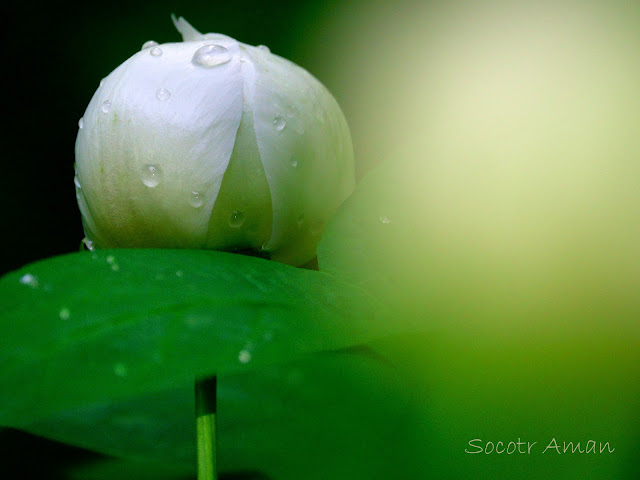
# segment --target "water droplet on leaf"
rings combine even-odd
[[[245,364],[249,363],[251,360],[252,356],[251,352],[246,349],[244,349],[240,351],[238,355],[238,359],[240,363]]]
[[[70,310],[67,308],[63,308],[59,311],[59,315],[60,319],[64,320],[68,320],[70,317]]]
[[[116,363],[113,368],[113,371],[115,375],[119,377],[123,377],[127,376],[128,372],[128,370],[127,366],[123,363]]]
[[[23,275],[19,280],[21,284],[26,285],[32,288],[38,288],[39,284],[38,278],[28,272],[27,274]]]

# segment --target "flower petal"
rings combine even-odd
[[[271,193],[273,212],[273,233],[265,248],[272,252],[272,258],[286,263],[299,264],[306,262],[315,255],[315,247],[327,221],[354,187],[353,151],[347,123],[336,101],[321,83],[302,68],[269,52],[266,48],[241,45],[254,66],[253,77],[246,77],[254,115],[254,125],[258,147]]]
[[[231,57],[228,62],[208,68],[195,64],[191,61],[197,49],[214,42],[204,41],[159,45],[159,50],[147,49],[136,54],[110,74],[91,100],[84,117],[84,127],[79,133],[76,144],[77,171],[80,183],[92,187],[83,189],[91,218],[85,219],[85,225],[94,225],[93,239],[98,247],[116,246],[175,247],[202,248],[205,244],[209,220],[226,169],[230,159],[242,113],[242,81],[237,42],[222,36],[216,43],[227,49]]]

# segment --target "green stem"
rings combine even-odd
[[[216,430],[217,376],[212,376],[202,379],[196,380],[195,389],[196,424],[197,434],[197,480],[217,480],[217,453]]]

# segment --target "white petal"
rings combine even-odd
[[[213,42],[205,41],[159,45],[162,55],[154,56],[147,50],[137,53],[114,71],[94,96],[84,116],[85,126],[80,132],[76,144],[77,173],[81,184],[93,187],[84,189],[87,203],[92,206],[91,214],[97,246],[160,246],[201,248],[205,245],[209,218],[231,155],[242,113],[242,81],[237,42],[224,38],[218,43],[228,49],[233,58],[229,62],[207,69],[191,62],[196,49]],[[154,166],[157,185],[150,187],[143,181],[147,166]],[[193,191],[199,194],[203,204],[195,208],[191,202]],[[110,102],[108,112],[103,111],[104,102]]]
[[[182,17],[177,18],[173,13],[171,17],[175,27],[182,36],[184,42],[200,40],[203,35],[198,31],[187,21]]]
[[[244,82],[251,83],[250,92],[257,143],[271,193],[273,212],[273,227],[272,236],[265,249],[272,252],[272,258],[288,263],[301,264],[314,256],[316,244],[330,216],[351,192],[354,185],[353,151],[347,123],[335,100],[323,85],[302,68],[263,49],[242,45],[254,67],[253,78],[247,77]]]

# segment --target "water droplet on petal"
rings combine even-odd
[[[80,189],[82,188],[78,178],[77,173],[74,177],[74,184],[76,189]]]
[[[162,174],[160,168],[156,165],[152,164],[148,164],[143,166],[141,176],[142,181],[147,187],[152,188],[156,187],[160,183]]]
[[[82,239],[82,244],[83,248],[91,252],[93,252],[95,249],[94,242],[93,242],[86,237]]]
[[[251,360],[252,356],[251,352],[246,349],[244,349],[240,351],[238,355],[238,359],[240,363],[245,364],[249,363]]]
[[[162,49],[160,47],[156,46],[150,49],[150,55],[153,56],[161,56],[163,53]]]
[[[286,116],[290,118],[295,118],[298,114],[298,108],[294,105],[288,105],[287,107],[287,111]]]
[[[171,93],[167,90],[165,88],[161,88],[156,91],[156,98],[161,101],[166,101],[171,97]]]
[[[64,320],[68,320],[70,317],[70,310],[67,308],[63,308],[59,311],[59,315],[60,319]]]
[[[270,53],[270,48],[265,45],[259,45],[257,48],[262,51],[268,53]]]
[[[275,130],[279,132],[283,130],[284,129],[286,125],[286,121],[280,114],[276,114],[272,123],[273,123]]]
[[[111,101],[108,101],[108,100],[102,103],[101,110],[103,113],[107,113],[110,111],[111,107]]]
[[[242,56],[241,56],[239,60],[242,64],[243,63],[246,62],[246,58]]]
[[[123,363],[116,363],[113,367],[113,371],[115,375],[119,377],[123,377],[127,376],[128,372],[128,370],[127,366]]]
[[[32,288],[38,288],[39,284],[38,278],[28,272],[27,274],[23,275],[19,280],[21,284],[26,285]]]
[[[155,47],[159,45],[158,42],[151,40],[149,40],[142,45],[141,50],[144,50],[148,48]]]
[[[81,117],[78,122],[78,125],[79,129],[83,129],[84,127],[84,119]]]
[[[204,197],[201,193],[194,191],[191,194],[189,201],[190,205],[195,208],[198,208],[202,206],[204,202]]]
[[[193,64],[206,68],[210,68],[219,65],[227,63],[231,60],[231,56],[226,48],[220,45],[206,45],[196,50],[192,59]]]
[[[245,216],[243,212],[241,211],[234,211],[230,217],[229,222],[230,226],[233,228],[239,228],[243,224],[245,220]]]
[[[99,83],[99,87],[102,87],[104,84],[106,79],[104,78],[102,78]]]
[[[379,217],[379,221],[384,224],[388,224],[392,222],[388,217],[383,215]]]

